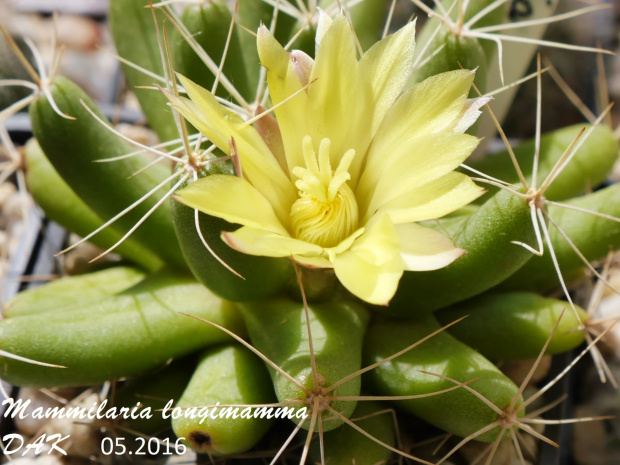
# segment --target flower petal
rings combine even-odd
[[[311,268],[333,268],[332,262],[328,259],[322,256],[311,257],[309,256],[296,255],[292,258],[298,263],[306,267]]]
[[[177,192],[174,198],[178,201],[192,208],[198,209],[202,212],[225,220],[231,223],[239,224],[277,233],[283,235],[289,234],[277,218],[271,205],[265,197],[246,180],[235,176],[225,175],[212,175],[207,177],[199,179]]]
[[[387,202],[409,191],[417,186],[425,184],[449,173],[459,166],[472,152],[478,144],[478,139],[469,135],[445,131],[439,134],[432,134],[409,140],[403,144],[394,146],[392,151],[384,159],[384,166],[381,176],[377,177],[374,172],[367,170],[363,173],[358,190],[358,204],[365,219]]]
[[[296,197],[296,191],[289,179],[255,128],[247,124],[237,115],[220,105],[212,94],[183,76],[178,77],[192,101],[167,95],[173,105],[185,118],[224,152],[230,154],[231,138],[235,139],[243,171],[249,180],[270,202],[282,222],[287,224],[290,207]]]
[[[423,135],[430,134],[437,134],[443,131],[453,132],[462,117],[467,98],[474,76],[473,71],[463,70],[457,70],[433,76],[413,86],[398,98],[387,114],[374,137],[371,148],[368,154],[364,170],[370,172],[373,177],[378,178],[382,176],[387,155],[392,153],[394,147],[402,146]]]
[[[468,99],[463,111],[454,129],[454,132],[463,133],[473,125],[481,114],[480,108],[481,108],[494,99],[491,97],[478,97],[480,98]]]
[[[267,70],[267,77],[270,96],[275,109],[275,113],[281,133],[288,165],[289,177],[293,178],[292,169],[297,166],[304,166],[301,140],[310,133],[307,124],[307,92],[298,92],[303,88],[289,54],[280,44],[265,26],[261,26],[258,32],[257,45],[261,63]]]
[[[317,24],[316,32],[315,37],[315,56],[317,52],[320,45],[325,34],[333,24],[332,18],[322,9],[318,7],[319,18]]]
[[[243,227],[233,232],[224,232],[221,237],[229,246],[241,252],[252,255],[275,257],[287,257],[299,255],[320,256],[323,252],[323,248],[314,244],[292,238],[290,236],[272,232],[264,229],[259,229],[251,227]]]
[[[415,20],[395,33],[374,44],[363,56],[360,61],[360,73],[368,77],[371,91],[374,97],[375,105],[371,127],[371,135],[375,133],[389,109],[402,91],[411,74],[414,60],[415,42]]]
[[[340,281],[350,292],[367,302],[378,305],[386,305],[396,292],[399,281],[403,273],[405,265],[400,253],[400,239],[393,224],[388,217],[384,217],[354,243],[351,249],[341,254],[336,255],[333,259],[335,273]]]
[[[373,111],[371,96],[367,79],[361,75],[357,58],[357,52],[353,32],[350,24],[344,14],[339,14],[325,33],[318,48],[310,80],[313,84],[308,88],[308,129],[317,153],[321,140],[328,137],[331,141],[331,166],[338,166],[341,157],[350,149],[355,149],[356,156],[348,170],[351,175],[350,186],[355,188],[364,157],[371,140],[370,127]]]
[[[440,233],[429,228],[412,223],[396,225],[396,229],[401,241],[401,255],[406,265],[406,270],[411,271],[426,271],[439,269],[448,265],[467,252],[466,251],[454,246],[451,240]]]
[[[376,217],[387,213],[395,224],[401,224],[439,218],[448,214],[470,203],[484,193],[484,189],[478,186],[466,175],[456,172],[452,172],[440,178],[421,186],[416,187],[405,193],[385,203],[375,214]],[[372,222],[373,218],[367,220]]]

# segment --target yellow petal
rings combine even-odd
[[[274,257],[287,257],[299,255],[306,255],[312,257],[321,255],[323,251],[321,247],[307,242],[292,238],[288,236],[261,229],[250,227],[244,227],[232,232],[224,232],[221,238],[233,248],[244,253],[254,255]]]
[[[335,273],[342,284],[353,294],[367,302],[378,305],[386,305],[395,293],[404,270],[405,264],[400,254],[400,239],[392,222],[385,216],[355,242],[350,250],[335,256],[333,260]]]
[[[352,234],[335,246],[327,249],[325,249],[328,255],[332,258],[336,255],[342,253],[350,248],[358,237],[359,237],[365,232],[366,228],[362,227],[353,232]]]
[[[395,224],[423,221],[442,217],[470,203],[485,192],[467,176],[461,173],[451,172],[443,177],[421,186],[416,187],[386,203],[376,212],[375,216],[388,214]],[[374,218],[370,218],[368,222],[372,222]]]
[[[265,197],[247,181],[236,176],[224,175],[212,175],[194,182],[178,192],[174,197],[178,201],[192,208],[197,209],[204,213],[223,219],[231,223],[239,224],[277,233],[283,235],[289,235],[277,218],[271,205]]]
[[[368,215],[377,210],[387,202],[409,191],[417,186],[425,184],[449,173],[459,166],[472,152],[478,144],[478,139],[469,135],[445,131],[439,134],[432,134],[409,140],[403,144],[394,146],[388,156],[384,156],[383,167],[381,176],[370,170],[365,170],[360,181],[357,194],[358,204],[362,212],[362,217],[367,219]],[[373,154],[373,146],[369,154]]]
[[[247,124],[237,115],[220,105],[212,94],[183,76],[179,76],[180,81],[190,96],[190,100],[168,96],[174,106],[185,118],[224,152],[230,154],[231,138],[235,139],[244,175],[264,196],[272,205],[281,222],[286,224],[291,205],[295,200],[296,192],[287,176],[255,128]]]
[[[394,104],[388,112],[373,139],[372,149],[367,158],[365,171],[370,171],[373,176],[378,177],[382,176],[385,161],[390,155],[394,148],[401,146],[425,134],[435,134],[445,131],[453,131],[462,118],[468,95],[474,76],[473,72],[466,70],[457,70],[433,76],[407,90]]]
[[[365,153],[371,140],[370,127],[373,112],[372,101],[368,81],[360,72],[354,36],[349,23],[344,14],[339,14],[325,33],[318,48],[310,80],[313,84],[308,88],[308,128],[317,152],[322,138],[328,138],[332,141],[330,156],[332,166],[337,166],[341,157],[350,149],[355,149],[356,156],[349,169],[351,176],[350,186],[355,188]]]
[[[265,25],[260,25],[257,36],[257,48],[261,64],[277,77],[281,78],[285,78],[288,72],[290,62],[288,54]]]
[[[454,246],[451,240],[440,233],[429,228],[412,223],[396,225],[396,229],[401,241],[401,255],[406,265],[406,270],[413,271],[424,271],[440,269],[448,265],[458,258],[463,255],[466,251]]]
[[[289,177],[293,178],[292,169],[297,166],[304,166],[301,142],[305,136],[309,134],[309,130],[307,126],[307,95],[305,91],[299,92],[303,86],[300,81],[289,55],[266,27],[262,26],[259,30],[257,42],[259,56],[262,64],[267,70],[267,76],[269,91],[272,103],[276,107],[275,113],[281,133],[289,171]]]
[[[323,9],[318,8],[319,17],[316,30],[315,41],[315,56],[321,43],[323,38],[333,23],[332,19]]]
[[[463,133],[473,125],[481,114],[480,108],[481,108],[494,99],[491,97],[478,97],[480,98],[468,99],[454,129],[455,132]]]
[[[360,72],[369,79],[370,87],[375,104],[371,126],[371,134],[375,133],[387,112],[402,91],[411,74],[414,60],[415,40],[415,20],[395,33],[374,44],[363,56],[360,62]]]
[[[306,267],[311,268],[333,268],[333,263],[328,259],[323,256],[317,256],[315,257],[296,255],[292,258],[298,263]]]
[[[432,76],[417,84],[407,91],[398,99],[380,128],[381,131],[390,131],[391,136],[383,135],[387,138],[414,137],[420,133],[436,133],[448,129],[453,129],[462,116],[475,75],[474,71],[466,70],[456,70]],[[396,121],[401,121],[395,128],[394,125]]]

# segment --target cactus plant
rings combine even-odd
[[[34,48],[37,71],[28,65],[33,93],[0,114],[1,118],[28,104],[35,139],[26,150],[30,188],[48,216],[118,255],[137,267],[114,270],[132,282],[108,283],[115,274],[67,278],[13,298],[0,322],[0,347],[12,351],[13,359],[0,352],[0,378],[21,386],[51,387],[90,384],[118,378],[147,376],[156,367],[211,345],[226,344],[206,351],[178,406],[170,414],[175,431],[188,446],[213,455],[234,456],[278,439],[267,421],[250,422],[243,411],[274,408],[288,413],[292,431],[273,461],[303,428],[309,431],[297,459],[329,463],[358,463],[367,451],[381,458],[389,451],[422,463],[442,463],[472,439],[492,444],[485,462],[490,464],[500,443],[512,441],[522,462],[518,429],[550,442],[532,427],[530,406],[540,395],[529,396],[490,360],[539,357],[569,351],[586,340],[600,370],[605,369],[586,315],[572,300],[570,280],[589,269],[608,285],[608,265],[600,272],[591,264],[620,243],[615,185],[587,195],[606,178],[619,152],[614,132],[600,124],[608,110],[589,124],[541,135],[513,150],[497,121],[507,112],[509,98],[489,109],[493,87],[521,79],[537,45],[556,45],[583,54],[601,49],[540,40],[545,24],[600,9],[596,6],[553,17],[558,1],[434,1],[434,10],[419,0],[412,0],[430,19],[420,28],[412,21],[391,34],[376,17],[384,2],[238,0],[233,10],[220,0],[180,9],[138,0],[110,0],[112,30],[130,85],[135,87],[145,114],[162,143],[150,148],[118,134],[74,83],[45,69]],[[368,400],[391,403],[397,417],[412,414],[459,438],[443,458],[431,458],[399,447],[377,406],[363,407]],[[483,111],[493,119],[507,146],[506,151],[481,160],[468,160],[489,128],[476,122]],[[224,412],[242,419],[190,417],[201,409]],[[507,43],[530,43],[507,64]],[[545,293],[560,288],[566,300],[548,299]],[[540,97],[542,66],[539,58],[535,77]],[[515,22],[515,12],[533,15]],[[101,280],[95,298],[89,288]],[[540,100],[534,116],[540,124]],[[316,431],[320,445],[310,445]]]

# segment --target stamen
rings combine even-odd
[[[327,138],[323,138],[320,144],[319,151],[319,160],[320,178],[324,186],[328,186],[330,184],[332,177],[332,172],[330,160],[330,151],[331,141]]]
[[[303,140],[303,155],[306,167],[294,167],[291,172],[300,179],[294,183],[299,190],[299,199],[291,206],[291,223],[294,235],[298,238],[325,247],[331,247],[336,245],[355,231],[359,222],[359,215],[357,203],[354,193],[346,183],[351,177],[348,171],[356,152],[352,149],[347,151],[340,159],[336,171],[332,172],[330,152],[331,142],[328,138],[322,139],[319,148],[318,158],[310,136],[306,136]]]

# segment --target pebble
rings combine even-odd
[[[520,386],[533,366],[535,359],[527,359],[523,360],[518,360],[504,361],[501,365],[502,372],[514,382],[518,386]],[[530,384],[539,382],[548,375],[551,364],[551,356],[544,356],[535,371],[530,381]]]
[[[13,458],[10,464],[13,465],[66,465],[62,458],[57,456],[51,455],[40,455],[35,457],[21,457]]]
[[[0,184],[0,209],[2,209],[5,204],[10,196],[17,192],[17,189],[15,185],[11,183],[7,182]]]
[[[532,465],[532,461],[528,460],[521,462],[514,447],[514,443],[510,440],[504,440],[499,444],[492,461],[492,465]],[[459,452],[465,459],[466,463],[472,463],[485,464],[491,444],[473,441],[463,446]],[[527,450],[536,450],[535,439],[528,434],[524,434],[520,437],[525,441],[525,445],[521,444],[521,450],[525,458],[532,459],[528,457]]]
[[[99,26],[96,22],[89,18],[82,16],[64,14],[57,17],[58,43],[66,45],[73,49],[83,51],[90,51],[95,50],[101,39],[101,34]]]
[[[25,196],[18,192],[16,192],[8,197],[2,208],[2,215],[10,222],[15,222],[20,220],[23,218],[23,214],[25,210],[27,211],[33,203],[31,196],[29,194]]]
[[[144,145],[151,146],[156,145],[158,141],[156,134],[151,130],[144,126],[135,125],[131,124],[122,123],[115,125],[115,129],[123,135],[129,138],[134,141]]]
[[[30,407],[33,408],[39,407],[48,408],[59,407],[63,405],[60,402],[45,394],[41,391],[37,389],[24,387],[20,389],[18,398],[24,402],[31,401]],[[18,432],[25,435],[34,436],[44,427],[47,420],[43,420],[34,418],[30,415],[27,415],[22,418],[18,415],[14,420],[15,425]]]

